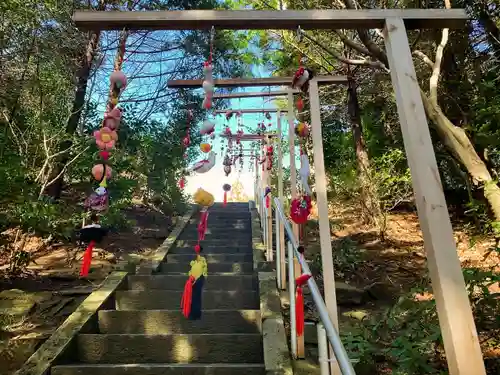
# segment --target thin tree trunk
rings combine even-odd
[[[363,208],[363,214],[365,221],[379,226],[381,213],[379,201],[370,177],[371,170],[369,158],[364,139],[362,129],[361,112],[357,95],[357,87],[355,81],[350,78],[348,85],[348,93],[347,97],[348,111],[350,119],[351,128],[354,144],[358,173],[359,179],[361,186],[361,197]]]
[[[484,190],[484,195],[488,202],[494,214],[496,221],[500,221],[500,189],[492,177],[486,165],[476,152],[472,143],[463,129],[452,124],[451,122],[442,111],[440,107],[433,103],[421,89],[421,96],[427,115],[432,122],[442,141],[447,148],[453,155],[465,168],[471,177],[474,184],[482,186]]]
[[[59,151],[69,149],[72,145],[71,136],[76,132],[85,103],[86,92],[92,67],[92,63],[98,48],[99,43],[100,31],[92,33],[88,42],[85,53],[82,57],[82,65],[77,75],[78,81],[75,96],[73,103],[71,114],[66,125],[65,131],[67,138],[59,144]],[[53,168],[49,181],[58,176],[59,176],[52,184],[47,187],[46,193],[55,199],[59,199],[62,191],[64,178],[64,173],[61,173],[65,165],[70,158],[70,153],[66,152],[59,158]]]

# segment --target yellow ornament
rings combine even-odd
[[[211,151],[211,145],[207,143],[201,143],[200,145],[200,149],[203,153],[207,153]]]
[[[214,196],[210,193],[206,191],[201,188],[200,188],[194,193],[193,198],[195,203],[205,207],[209,207],[213,205],[214,203]]]

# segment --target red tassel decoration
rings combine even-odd
[[[182,312],[185,318],[188,318],[191,311],[193,282],[194,284],[195,280],[194,276],[190,276],[186,282],[184,289],[184,290],[181,301],[181,306]]]
[[[89,245],[85,251],[82,263],[80,274],[81,277],[85,277],[88,276],[92,259],[93,248],[94,248],[95,243],[94,241],[90,241]]]
[[[302,286],[307,283],[307,281],[312,276],[309,274],[303,274],[296,279],[296,307],[295,311],[296,315],[296,328],[298,337],[303,336],[304,332],[304,303],[303,290]]]
[[[226,206],[227,202],[227,193],[225,190],[224,195],[223,206]]]
[[[179,181],[179,187],[181,190],[184,189],[185,185],[185,179],[183,178],[182,177]]]
[[[269,209],[270,207],[270,197],[268,194],[266,197],[266,208]]]

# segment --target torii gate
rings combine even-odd
[[[127,28],[133,30],[175,30],[198,29],[209,30],[213,27],[224,29],[269,29],[269,24],[274,29],[351,29],[362,29],[379,28],[383,31],[405,148],[410,169],[420,224],[422,230],[427,258],[450,375],[485,375],[484,364],[459,260],[457,255],[455,242],[427,122],[405,28],[415,29],[464,28],[468,17],[464,9],[426,9],[332,10],[312,10],[261,11],[247,10],[228,11],[216,10],[161,11],[130,12],[114,11],[76,11],[72,19],[80,29],[107,30]],[[324,178],[324,168],[318,169],[315,164],[317,183],[318,206],[320,217],[328,213],[322,197],[326,197],[326,182]],[[311,100],[311,108],[313,140],[321,139],[319,99]],[[321,246],[331,248],[329,226],[320,223]],[[313,79],[309,88],[314,91],[317,83]],[[320,157],[323,165],[323,152],[315,155],[315,159]],[[336,316],[330,311],[332,322]]]

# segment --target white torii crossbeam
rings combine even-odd
[[[297,29],[300,25],[301,29],[358,29],[383,28],[387,18],[397,18],[402,19],[406,29],[463,28],[467,19],[465,11],[461,9],[381,9],[359,10],[290,10],[284,11],[262,10],[200,10],[164,11],[76,11],[73,16],[73,20],[77,27],[83,30],[113,30],[125,28],[131,30],[209,30],[213,27],[224,29],[240,30],[261,29]]]
[[[261,29],[321,29],[325,30],[346,29],[381,29],[383,33],[401,128],[420,222],[445,350],[450,375],[486,375],[485,368],[457,251],[426,116],[409,45],[406,29],[464,28],[469,18],[464,9],[402,9],[358,10],[314,10],[262,11],[246,10],[229,11],[210,10],[127,12],[117,11],[78,11],[72,16],[76,26],[83,30],[189,30],[209,30],[213,28],[238,30]],[[315,95],[311,95],[312,136],[314,144],[321,144],[320,102]],[[320,239],[323,257],[331,248],[331,236],[329,224],[320,225]],[[325,298],[331,320],[336,320],[336,301],[326,294]],[[316,184],[317,196],[326,197],[326,181]],[[317,201],[319,211],[328,214],[325,199]],[[324,165],[322,154],[315,153],[315,164]],[[324,172],[315,167],[317,180],[324,180]],[[341,366],[348,368],[352,365],[340,355]],[[324,278],[325,289],[331,285],[331,279]],[[311,85],[315,92],[319,83],[313,79]],[[331,274],[332,269],[323,270]]]

